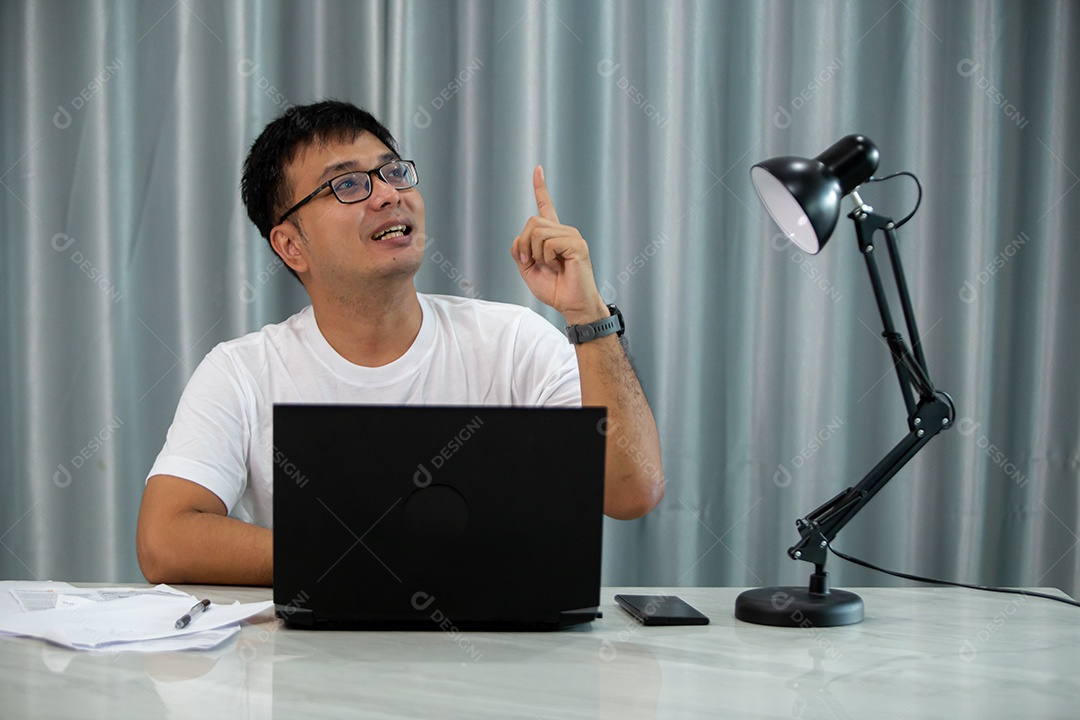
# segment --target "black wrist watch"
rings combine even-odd
[[[591,323],[566,326],[565,332],[570,343],[575,344],[580,344],[615,333],[620,337],[625,333],[625,325],[622,312],[613,304],[607,304],[611,316]]]

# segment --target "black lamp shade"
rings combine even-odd
[[[839,217],[841,199],[871,177],[878,165],[879,153],[873,142],[861,135],[849,135],[840,140],[813,159],[793,157],[778,157],[758,163],[751,168],[751,178],[761,201],[780,228],[800,249],[811,254],[819,252],[834,230]]]

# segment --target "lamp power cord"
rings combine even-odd
[[[882,177],[870,177],[866,183],[881,182],[901,176],[907,176],[914,180],[917,190],[917,197],[915,205],[911,212],[895,223],[895,228],[897,229],[909,221],[917,211],[921,204],[923,193],[921,184],[917,177],[914,173],[907,171],[901,171]]]
[[[970,584],[926,577],[890,570],[875,565],[837,550],[829,543],[828,548],[833,554],[842,559],[857,565],[903,579],[924,583],[951,586],[984,591],[1019,595],[1047,599],[1078,607],[1080,607],[1080,602],[1067,597],[1054,596],[1049,594],[1013,588],[1008,588]]]

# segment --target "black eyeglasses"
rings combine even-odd
[[[346,204],[361,202],[370,196],[373,188],[373,175],[377,174],[387,185],[397,190],[402,190],[414,187],[419,183],[414,161],[397,159],[387,163],[378,168],[368,171],[354,171],[337,176],[323,183],[311,193],[293,206],[280,217],[278,224],[282,223],[290,215],[314,198],[325,189],[329,187],[339,202]]]

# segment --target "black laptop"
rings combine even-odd
[[[466,629],[547,630],[592,621],[599,613],[606,410],[602,408],[546,408],[336,405],[274,405],[274,600],[278,616],[294,627],[374,629]]]

